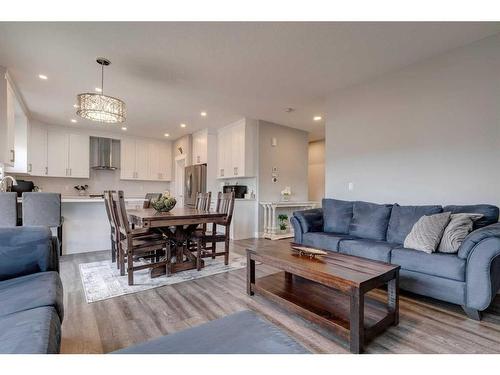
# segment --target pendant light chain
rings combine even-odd
[[[104,94],[104,64],[101,64],[101,94]]]

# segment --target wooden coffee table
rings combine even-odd
[[[289,242],[256,249],[247,249],[247,293],[251,295],[257,293],[279,304],[286,309],[329,329],[339,336],[349,341],[350,351],[354,353],[361,353],[365,343],[392,325],[397,325],[399,321],[399,266],[358,257],[329,252],[329,255],[313,258],[299,255],[291,250]],[[281,270],[280,272],[256,279],[255,274],[255,261],[257,261]],[[364,295],[369,291],[384,285],[387,284],[388,296],[386,303]]]

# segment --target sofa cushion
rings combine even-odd
[[[303,238],[303,245],[326,250],[337,252],[338,250],[339,242],[345,239],[351,239],[355,237],[343,234],[320,232],[310,232],[308,233],[304,233]]]
[[[114,352],[116,354],[305,354],[310,352],[278,327],[251,311],[246,310],[194,327]]]
[[[442,207],[438,205],[408,206],[401,206],[395,203],[392,209],[387,232],[387,241],[389,242],[403,244],[406,237],[410,232],[414,224],[423,216],[436,214],[442,212]]]
[[[466,262],[455,254],[434,253],[430,254],[417,250],[400,247],[392,250],[390,263],[400,265],[403,269],[435,276],[461,281],[465,281],[465,274]]]
[[[473,230],[481,228],[498,222],[499,218],[499,209],[497,206],[485,204],[479,204],[477,205],[450,205],[443,207],[443,212],[451,212],[452,214],[461,213],[473,213],[482,214],[483,217],[474,222]]]
[[[384,204],[377,204],[373,203],[356,201],[353,205],[353,217],[349,226],[349,234],[356,237],[377,240],[385,240],[387,229],[392,207],[392,205]]]
[[[339,252],[344,254],[362,257],[374,260],[386,262],[390,262],[391,250],[394,248],[399,246],[398,244],[394,244],[383,241],[370,240],[362,239],[347,239],[340,242],[339,248]]]
[[[61,281],[57,272],[42,272],[7,280],[0,282],[0,316],[14,313],[45,306],[51,306],[55,308],[59,315],[61,322],[63,319],[63,290]]]
[[[320,207],[315,209],[311,209],[299,211],[294,211],[293,215],[299,222],[304,233],[309,232],[319,232],[323,230],[323,211]]]
[[[451,213],[446,212],[422,217],[417,221],[408,235],[405,239],[404,243],[404,247],[431,253],[437,249],[444,231],[450,220]]]
[[[464,240],[472,230],[474,222],[484,216],[480,214],[462,213],[458,214],[452,214],[449,223],[445,229],[438,248],[438,251],[444,253],[457,253]]]
[[[323,210],[324,232],[327,232],[343,234],[348,234],[349,230],[349,226],[351,222],[353,215],[353,202],[334,199],[323,199],[322,204]]]
[[[57,313],[53,307],[40,307],[1,317],[0,318],[0,354],[58,354],[60,350],[61,334],[61,324]]]

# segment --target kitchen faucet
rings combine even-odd
[[[8,181],[10,180],[11,181],[13,186],[17,186],[17,182],[15,178],[11,176],[4,176],[0,181],[0,192],[7,192],[9,188],[9,187]]]

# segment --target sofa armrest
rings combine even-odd
[[[303,233],[312,232],[318,232],[323,231],[323,208],[317,208],[315,209],[311,209],[300,211],[294,211],[293,215],[299,222]]]
[[[467,307],[481,311],[487,308],[495,296],[500,287],[500,237],[493,236],[485,238],[475,245],[468,255],[466,271],[466,305]]]
[[[482,228],[476,230],[470,233],[465,239],[461,245],[458,252],[458,257],[462,259],[467,259],[476,246],[481,242],[486,239],[492,237],[500,237],[500,222],[498,223],[492,224]]]
[[[39,272],[52,271],[58,271],[58,266],[57,249],[54,248],[51,230],[47,227],[12,227],[10,228],[0,228],[0,281]]]

